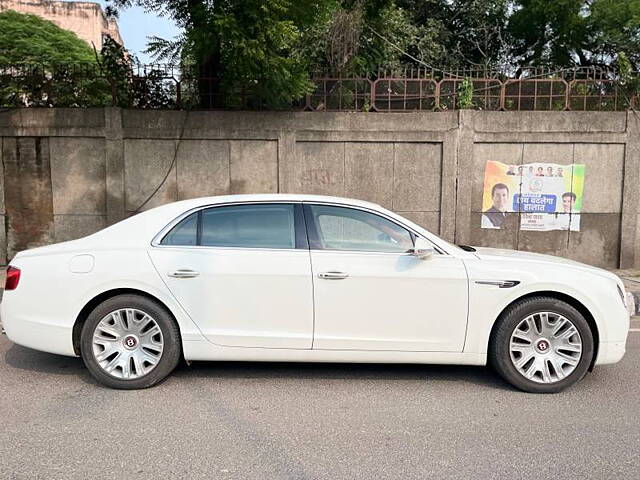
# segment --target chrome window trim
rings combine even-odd
[[[349,208],[363,211],[380,216],[410,232],[417,237],[423,238],[431,243],[439,255],[450,256],[452,255],[439,245],[404,223],[383,213],[373,209],[361,206],[338,202],[303,200],[266,200],[252,201],[247,201],[218,203],[198,206],[188,210],[180,215],[170,222],[158,233],[153,238],[150,244],[154,248],[207,249],[274,251],[289,251],[306,250],[297,248],[238,247],[206,246],[193,245],[189,246],[173,245],[163,245],[159,243],[167,233],[178,223],[188,216],[201,210],[212,208],[241,205],[285,204],[296,205],[296,204],[321,205]],[[377,252],[371,251],[349,250],[319,249],[310,249],[306,251],[317,252],[350,253],[380,255],[411,256],[411,253]]]
[[[326,249],[310,249],[309,251],[313,253],[341,254],[360,255],[393,256],[398,257],[402,256],[411,257],[415,256],[409,252],[381,252],[361,250],[348,250]]]
[[[298,248],[281,248],[259,247],[235,247],[215,246],[181,245],[155,245],[156,248],[170,248],[184,250],[201,250],[234,251],[258,251],[281,252],[300,252],[306,253],[310,250]]]

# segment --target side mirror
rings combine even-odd
[[[415,243],[414,247],[410,251],[411,254],[421,259],[426,259],[433,255],[436,251],[432,244],[428,241],[421,237],[417,237]]]

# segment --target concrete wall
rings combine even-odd
[[[105,109],[28,109],[0,112],[0,144],[2,155],[0,190],[0,261],[21,249],[80,237],[143,209],[186,198],[230,193],[293,192],[348,196],[373,201],[402,214],[447,239],[459,243],[494,246],[556,254],[606,267],[640,267],[640,212],[638,208],[640,172],[640,124],[634,113],[562,112],[490,112],[470,111],[385,114],[376,113],[242,112],[193,112],[131,111],[109,108]],[[488,159],[520,164],[534,161],[586,164],[585,194],[580,232],[559,231],[539,232],[519,231],[519,214],[509,214],[508,228],[497,230],[480,229],[484,166]],[[166,181],[145,204],[166,176]]]

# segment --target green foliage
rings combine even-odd
[[[108,41],[97,58],[91,48],[71,33],[37,17],[9,11],[0,13],[0,63],[40,62],[41,70],[20,72],[20,80],[0,81],[0,101],[48,106],[55,105],[89,106],[110,103],[141,108],[176,107],[180,93],[180,105],[204,108],[287,108],[312,90],[311,76],[376,78],[380,69],[401,76],[406,68],[434,68],[431,73],[442,78],[450,71],[462,68],[499,70],[509,75],[518,75],[522,68],[530,66],[572,67],[576,66],[619,67],[622,91],[631,98],[640,88],[635,72],[640,66],[640,0],[109,0],[109,13],[117,14],[118,9],[138,5],[151,12],[172,18],[182,31],[175,39],[149,38],[147,51],[157,60],[179,65],[181,92],[157,70],[138,75],[132,57],[116,44]],[[329,88],[326,102],[315,97],[313,108],[343,108],[347,105],[366,110],[373,108],[360,87],[340,82]],[[473,108],[473,84],[469,78],[443,96],[437,108],[454,108],[454,98],[460,108]],[[80,77],[75,69],[50,67],[61,62],[87,62],[100,73],[91,81],[85,71]],[[611,97],[608,84],[602,84],[596,97]],[[390,93],[402,94],[403,85],[390,85]],[[600,108],[611,108],[608,100],[601,100]],[[562,108],[557,99],[549,108]]]
[[[640,0],[594,0],[590,6],[590,13],[589,18],[591,27],[589,32],[592,36],[591,46],[599,58],[600,63],[610,64],[619,52],[626,52],[628,59],[634,70],[638,70],[640,66]]]
[[[123,47],[108,37],[104,43],[100,56],[97,60],[102,74],[108,82],[112,93],[114,104],[121,106],[129,106],[131,102],[130,97],[131,90],[130,86],[133,80],[133,72],[131,62],[124,47]]]
[[[513,3],[509,0],[397,0],[397,5],[408,12],[411,24],[416,26],[415,36],[409,47],[409,52],[422,61],[427,64],[450,69],[464,67],[486,68],[506,63],[510,55],[509,45],[505,38],[509,11]]]
[[[112,104],[125,108],[152,108],[157,109],[175,108],[177,104],[177,94],[174,82],[166,78],[163,71],[151,69],[138,74],[135,67],[135,60],[126,49],[108,37],[104,43],[98,59],[101,72],[109,86]],[[181,106],[188,106],[189,101],[188,94],[182,99],[185,103]]]
[[[51,22],[34,15],[21,14],[11,10],[0,12],[0,64],[33,63],[44,65],[65,62],[91,62],[95,59],[92,49],[72,32],[60,28]]]
[[[165,81],[162,72],[150,71],[141,76],[134,71],[134,60],[123,47],[109,38],[105,39],[100,54],[94,51],[71,33],[71,39],[82,44],[75,46],[83,55],[76,55],[71,46],[66,57],[62,56],[48,58],[39,56],[48,51],[49,46],[64,46],[60,39],[70,40],[67,32],[46,21],[43,29],[34,29],[34,44],[30,46],[32,54],[26,58],[32,61],[40,57],[39,63],[14,63],[0,70],[0,106],[56,107],[98,107],[110,105],[140,108],[173,108],[176,102],[175,84]],[[0,14],[0,22],[10,20],[12,27],[36,24],[43,21],[36,17],[5,11],[10,15]],[[15,50],[4,49],[2,54],[18,55]]]
[[[111,7],[116,9],[136,4],[171,17],[184,29],[184,34],[176,39],[153,38],[147,50],[161,60],[179,60],[188,76],[203,78],[197,85],[202,107],[269,108],[288,107],[293,101],[305,95],[312,87],[309,77],[309,64],[299,47],[302,40],[302,31],[310,28],[325,11],[325,3],[309,0],[269,0],[235,0],[217,1],[195,0],[178,0],[166,2],[158,0],[112,0]]]
[[[419,30],[411,21],[409,13],[402,8],[396,6],[392,1],[374,12],[365,13],[364,24],[359,41],[359,50],[353,62],[354,72],[365,76],[376,71],[379,66],[391,70],[397,70],[407,63],[408,58],[403,52],[407,51],[416,40]]]
[[[617,64],[619,75],[620,75],[621,83],[626,83],[630,78],[632,74],[632,66],[630,61],[628,57],[625,52],[619,52],[617,60]]]
[[[555,1],[541,0],[519,0],[514,2],[515,11],[509,18],[509,30],[517,62],[521,65],[588,66],[610,66],[619,51],[627,51],[629,60],[636,70],[640,64],[640,0],[559,0]]]
[[[186,42],[186,38],[184,34],[180,34],[175,39],[166,39],[156,36],[147,37],[147,47],[144,51],[144,53],[149,54],[157,60],[173,65],[178,65],[182,63],[182,54],[183,46]]]
[[[108,103],[108,86],[97,70],[94,51],[73,33],[62,29],[50,22],[33,15],[27,15],[8,10],[0,13],[0,64],[11,64],[15,67],[5,69],[0,77],[0,105],[47,106],[100,106]]]
[[[547,65],[564,67],[583,66],[611,66],[619,52],[626,52],[633,71],[640,67],[640,0],[286,0],[110,0],[112,7],[117,8],[138,4],[149,10],[172,17],[185,32],[176,39],[151,38],[148,50],[162,60],[178,61],[182,66],[193,65],[193,77],[207,77],[210,81],[195,86],[203,102],[207,98],[210,106],[264,107],[275,108],[289,104],[310,90],[309,77],[314,75],[375,77],[380,67],[395,73],[407,66],[428,68],[433,66],[435,75],[445,75],[441,70],[468,68],[517,72],[521,67]]]
[[[633,69],[631,62],[625,52],[619,52],[617,58],[617,64],[620,88],[626,101],[627,107],[632,105],[632,97],[640,95],[640,79]]]
[[[258,0],[239,2],[230,2],[229,8],[217,10],[212,17],[211,22],[216,35],[217,52],[213,52],[219,57],[223,72],[221,87],[228,106],[242,106],[245,98],[249,98],[250,106],[275,108],[289,106],[292,100],[301,97],[312,89],[308,73],[302,60],[292,48],[299,38],[299,30],[293,21],[288,18],[289,1],[283,0],[273,0],[266,2]]]
[[[457,94],[458,98],[458,108],[463,109],[469,109],[474,107],[473,99],[473,94],[474,88],[473,83],[470,78],[466,77],[460,84],[458,88]]]

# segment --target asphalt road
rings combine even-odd
[[[180,367],[168,381],[150,390],[129,392],[109,390],[94,383],[79,359],[54,356],[13,345],[0,335],[0,479],[133,478],[290,479],[537,478],[639,478],[640,472],[640,331],[630,333],[627,355],[619,365],[598,368],[572,389],[558,395],[532,395],[515,391],[487,369],[473,367],[227,363],[202,363]]]

